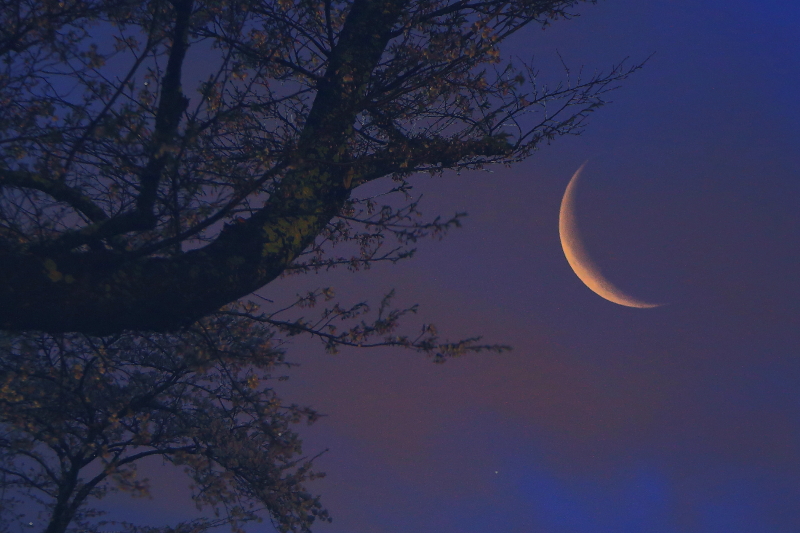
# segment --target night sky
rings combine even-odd
[[[534,57],[548,76],[558,77],[557,51],[573,69],[604,70],[628,56],[635,63],[655,54],[590,120],[584,135],[557,139],[517,166],[434,178],[420,176],[412,180],[427,215],[468,211],[464,227],[440,241],[423,241],[415,259],[362,272],[287,278],[260,291],[263,296],[285,300],[296,292],[331,284],[346,304],[368,298],[374,302],[395,286],[400,304],[420,303],[420,313],[406,321],[409,331],[431,321],[451,340],[480,333],[486,341],[513,345],[511,353],[470,355],[438,366],[420,355],[389,350],[351,351],[326,356],[316,343],[295,341],[288,358],[302,364],[279,389],[287,401],[311,405],[329,416],[301,431],[307,454],[330,448],[317,464],[328,476],[309,485],[335,519],[314,529],[321,533],[635,533],[800,532],[800,178],[800,2],[785,0],[608,0],[580,7],[581,17],[517,35],[502,54]],[[650,310],[613,305],[590,291],[569,268],[558,238],[558,208],[570,177],[586,160],[577,213],[590,253],[614,283],[636,297],[670,304]],[[113,516],[144,516],[154,524],[190,516],[193,506],[178,488],[184,481],[150,463],[147,471],[154,483],[153,501],[109,500]]]

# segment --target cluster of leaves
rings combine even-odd
[[[325,76],[352,3],[327,0],[282,1],[244,0],[229,2],[71,0],[66,2],[7,2],[4,6],[0,53],[4,60],[0,77],[0,145],[2,149],[0,231],[9,242],[59,249],[110,248],[142,255],[179,253],[182,244],[196,245],[214,239],[223,222],[246,218],[261,207],[291,166],[315,96]],[[574,1],[454,2],[443,0],[406,1],[381,58],[370,75],[359,102],[345,158],[325,164],[350,167],[351,188],[387,175],[402,183],[394,191],[408,190],[405,178],[414,173],[479,167],[488,163],[514,161],[526,156],[543,140],[578,131],[585,116],[602,103],[602,95],[631,71],[619,65],[604,75],[570,81],[556,87],[538,86],[533,71],[501,60],[498,44],[528,24],[546,25],[555,18],[568,16]],[[192,49],[203,54],[203,74],[181,91],[182,62],[193,60]],[[328,232],[338,232],[343,224],[365,226],[363,219],[345,216],[332,221]],[[393,218],[367,224],[374,235]]]
[[[199,508],[212,508],[216,517],[183,524],[179,528],[196,531],[226,523],[237,532],[242,524],[267,515],[279,531],[307,531],[313,520],[329,520],[318,499],[307,492],[302,483],[321,475],[312,471],[310,459],[299,456],[301,440],[290,426],[301,421],[313,422],[319,415],[311,409],[282,404],[268,383],[278,368],[288,366],[269,329],[259,322],[228,314],[211,317],[178,334],[162,335],[121,334],[112,338],[93,338],[75,334],[57,336],[29,334],[3,338],[0,344],[0,468],[7,500],[2,503],[3,521],[11,527],[15,499],[37,502],[50,518],[49,531],[88,530],[97,527],[96,511],[90,502],[118,489],[138,495],[148,495],[149,482],[136,476],[137,461],[154,455],[184,468],[194,484],[193,497]]]

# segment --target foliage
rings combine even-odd
[[[258,289],[285,272],[348,265],[353,269],[410,256],[415,239],[457,225],[458,218],[420,222],[415,203],[403,204],[412,173],[467,169],[519,160],[558,135],[579,132],[587,115],[603,103],[603,95],[637,67],[614,66],[610,72],[547,86],[532,66],[502,59],[498,45],[528,25],[546,27],[553,19],[570,17],[577,0],[347,0],[66,0],[22,0],[0,3],[0,259],[0,328],[109,335],[126,330],[176,330]],[[374,181],[388,194],[362,197],[358,187]]]
[[[81,334],[39,334],[5,335],[0,340],[0,477],[4,489],[0,495],[0,523],[18,524],[17,504],[38,504],[50,522],[46,533],[97,530],[100,513],[92,502],[120,489],[139,497],[149,495],[149,480],[137,478],[137,462],[153,455],[185,468],[195,487],[193,497],[199,509],[212,508],[214,517],[157,529],[122,523],[130,533],[197,533],[225,524],[237,532],[243,524],[269,517],[279,531],[308,531],[314,520],[331,520],[317,499],[304,489],[304,482],[323,475],[311,470],[312,460],[301,456],[301,441],[290,425],[303,421],[311,423],[320,415],[310,408],[282,404],[269,381],[287,379],[275,371],[292,366],[284,358],[282,333],[288,336],[303,334],[318,337],[332,354],[340,347],[398,346],[428,354],[438,363],[468,351],[503,351],[506,347],[476,345],[477,338],[453,343],[439,341],[435,328],[427,324],[415,338],[396,334],[400,318],[417,308],[391,309],[389,293],[374,315],[364,301],[346,309],[336,304],[326,307],[315,321],[297,313],[333,299],[330,288],[302,295],[293,305],[265,314],[254,303],[231,306],[179,332],[167,334],[125,332],[111,337],[92,337]]]
[[[195,487],[193,496],[199,507],[212,507],[217,518],[180,525],[182,529],[197,531],[227,522],[235,528],[266,513],[280,531],[306,531],[315,519],[328,520],[319,502],[306,491],[302,483],[317,476],[308,459],[300,456],[300,439],[290,426],[302,420],[313,422],[318,414],[307,408],[283,405],[268,384],[280,367],[288,366],[270,331],[256,321],[221,314],[193,326],[180,334],[144,335],[125,333],[109,338],[93,338],[77,334],[57,335],[25,335],[6,339],[0,350],[0,466],[6,494],[38,501],[51,519],[47,532],[66,531],[71,522],[73,530],[87,531],[96,525],[97,510],[88,503],[118,489],[137,495],[148,495],[149,480],[137,477],[137,461],[153,455],[185,468]],[[11,524],[12,501],[5,501],[5,523]]]

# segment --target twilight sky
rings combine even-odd
[[[580,8],[582,17],[518,35],[502,53],[538,57],[546,74],[556,77],[556,51],[574,68],[605,69],[628,55],[634,62],[656,54],[610,98],[615,102],[594,114],[583,136],[558,139],[515,167],[413,180],[426,214],[469,212],[465,225],[441,242],[422,242],[416,259],[362,273],[291,278],[260,291],[274,299],[317,286],[333,285],[344,301],[373,300],[395,286],[400,304],[420,303],[422,313],[406,322],[410,330],[430,321],[452,339],[481,333],[487,341],[512,344],[511,354],[473,355],[438,366],[418,355],[388,350],[325,355],[315,343],[295,342],[289,358],[302,364],[280,388],[286,400],[311,405],[329,416],[302,432],[308,454],[331,448],[317,463],[329,477],[311,484],[335,520],[315,529],[320,533],[779,533],[800,531],[800,153],[800,3],[788,0],[608,0]],[[585,287],[568,266],[558,240],[558,207],[573,171],[588,159],[578,203],[578,217],[592,256],[618,286],[644,300],[672,302],[657,309],[630,309],[605,301]],[[148,514],[154,522],[187,515],[192,505],[178,497],[177,482],[165,474],[151,501],[111,500],[116,514]]]

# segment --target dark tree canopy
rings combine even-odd
[[[329,520],[318,499],[305,490],[304,481],[316,477],[309,458],[300,456],[300,440],[291,423],[314,420],[318,414],[309,409],[283,404],[269,385],[284,363],[281,347],[270,327],[233,313],[213,315],[176,334],[125,334],[98,339],[78,334],[26,334],[0,339],[0,532],[17,532],[22,512],[43,511],[45,533],[109,531],[95,502],[111,492],[122,490],[140,496],[149,494],[149,480],[137,474],[137,465],[146,457],[157,457],[184,469],[194,484],[193,497],[199,508],[213,509],[212,518],[200,518],[171,527],[150,528],[118,523],[112,530],[148,533],[196,533],[227,524],[237,533],[244,523],[268,517],[279,532],[306,531],[316,519]]]
[[[386,190],[402,194],[412,173],[465,169],[525,158],[540,143],[561,134],[578,132],[587,113],[603,103],[602,95],[633,70],[615,66],[610,72],[547,87],[530,65],[513,66],[499,55],[499,42],[526,26],[546,26],[553,19],[571,16],[577,0],[234,0],[65,0],[22,0],[0,3],[0,292],[0,328],[107,335],[126,330],[169,331],[184,327],[267,284],[286,271],[325,268],[341,263],[355,266],[405,257],[408,245],[421,235],[445,229],[458,220],[420,224],[411,216],[414,206],[394,207],[356,196],[358,186],[386,177]],[[334,246],[349,242],[358,245],[353,256],[334,253]]]
[[[293,365],[284,359],[285,338],[304,333],[322,339],[328,352],[335,353],[339,347],[394,346],[430,354],[436,363],[469,351],[503,351],[505,347],[476,345],[477,338],[448,344],[440,342],[434,328],[426,325],[415,338],[393,334],[402,316],[415,309],[390,309],[390,293],[373,314],[363,302],[347,308],[331,303],[334,294],[325,290],[309,292],[287,307],[265,314],[252,302],[230,305],[178,331],[166,333],[128,331],[100,338],[79,333],[53,334],[40,332],[0,333],[0,533],[13,533],[33,515],[44,533],[123,531],[127,533],[200,533],[228,525],[233,533],[243,533],[243,524],[269,519],[279,532],[308,532],[316,520],[331,521],[318,499],[309,492],[304,483],[322,475],[312,470],[313,457],[302,456],[301,441],[291,424],[314,421],[319,415],[310,408],[283,403],[271,383],[289,377],[275,373]],[[193,483],[192,497],[199,508],[208,510],[207,516],[173,525],[151,526],[103,522],[102,497],[121,490],[141,497],[149,494],[149,481],[137,475],[137,465],[151,456],[183,469]],[[305,319],[301,313],[318,305],[327,305],[317,320]]]

